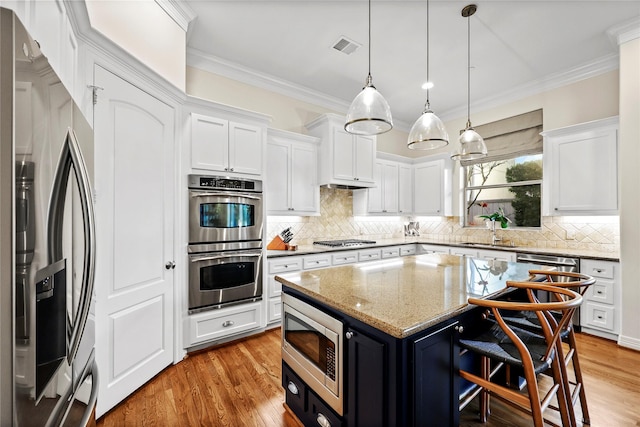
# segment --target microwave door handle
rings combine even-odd
[[[219,196],[223,196],[238,197],[250,199],[255,200],[261,200],[261,197],[254,196],[243,193],[218,192],[198,192],[192,191],[191,197],[200,197]]]
[[[236,254],[209,256],[195,257],[191,259],[191,262],[197,262],[213,260],[229,258],[244,257],[260,257],[262,256],[261,252],[260,254],[246,253],[236,253]]]
[[[68,334],[69,344],[67,359],[70,364],[75,357],[89,312],[93,291],[95,268],[95,217],[91,195],[91,188],[88,174],[75,133],[69,127],[63,146],[62,151],[55,175],[48,220],[48,254],[50,264],[63,258],[62,245],[62,230],[67,184],[73,167],[75,177],[78,187],[83,220],[84,242],[83,271],[77,317],[72,320]]]

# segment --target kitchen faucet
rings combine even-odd
[[[491,221],[492,241],[491,245],[494,246],[495,246],[497,242],[501,241],[502,239],[497,237],[496,232],[496,221],[494,220]]]

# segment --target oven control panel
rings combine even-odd
[[[192,175],[189,175],[189,188],[194,189],[228,190],[255,192],[262,192],[262,181],[256,180],[232,178],[220,176]]]

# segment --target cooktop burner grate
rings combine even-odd
[[[345,239],[343,240],[316,241],[312,244],[316,245],[332,247],[337,247],[356,246],[370,244],[375,244],[377,241],[354,239]]]

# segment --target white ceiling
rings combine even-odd
[[[296,93],[304,99],[345,112],[352,99],[362,89],[367,73],[367,39],[368,5],[366,0],[338,1],[186,0],[197,16],[188,28],[188,64],[287,94]],[[471,18],[471,113],[506,101],[513,100],[581,78],[617,69],[618,42],[608,33],[617,28],[640,26],[640,0],[612,1],[477,0],[478,11]],[[407,130],[422,111],[426,94],[420,87],[426,78],[426,0],[372,0],[371,72],[374,84],[389,102],[397,127]],[[461,16],[462,7],[473,2],[446,0],[430,0],[430,78],[435,85],[430,94],[431,107],[444,120],[466,116],[467,92],[467,19]],[[335,50],[331,47],[342,35],[361,44],[361,48],[349,56]]]

